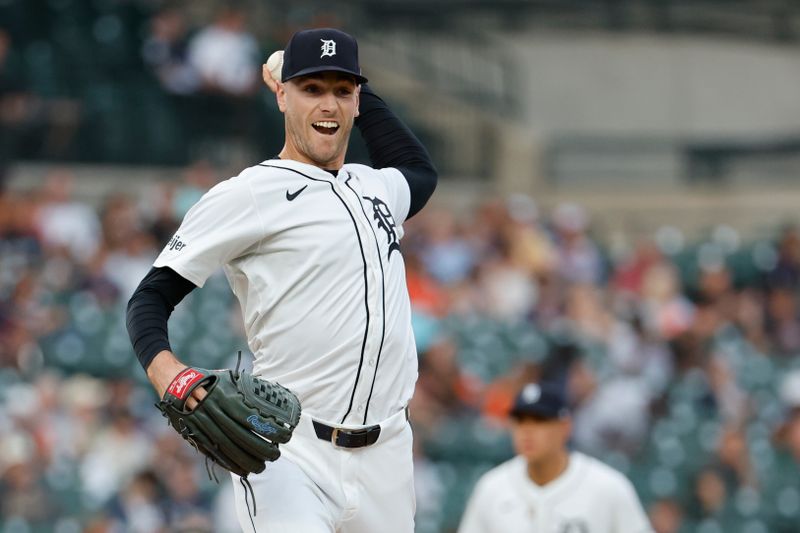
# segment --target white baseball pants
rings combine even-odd
[[[265,471],[248,477],[253,490],[252,499],[238,476],[232,474],[237,514],[242,531],[249,533],[413,533],[415,505],[413,478],[412,433],[404,410],[381,422],[381,434],[373,445],[360,448],[339,448],[317,437],[310,417],[303,414],[290,442],[281,446],[281,457],[273,463],[268,463]]]

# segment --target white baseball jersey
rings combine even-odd
[[[176,233],[153,264],[157,267],[169,267],[199,287],[221,265],[242,308],[249,346],[255,356],[254,373],[282,384],[298,394],[304,413],[324,422],[354,426],[378,423],[404,408],[410,399],[417,376],[417,359],[403,259],[398,249],[410,203],[410,191],[404,176],[394,168],[377,169],[355,164],[345,164],[336,177],[317,167],[291,160],[267,160],[213,187],[190,209]]]
[[[459,533],[648,533],[653,531],[631,483],[623,475],[599,461],[574,451],[570,454],[568,467],[561,476],[544,486],[538,486],[528,476],[526,459],[518,456],[487,472],[479,481],[470,499],[459,529]]]

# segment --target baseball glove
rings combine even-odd
[[[210,370],[193,367],[186,368],[174,378],[157,407],[181,436],[188,441],[209,460],[242,477],[264,471],[267,461],[274,461],[281,455],[278,446],[289,441],[300,417],[301,409],[299,400],[291,391],[276,383],[267,381],[245,372],[240,372],[236,370]],[[187,409],[186,402],[194,390],[202,385],[208,394],[193,410]]]

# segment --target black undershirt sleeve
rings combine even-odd
[[[438,180],[438,174],[427,151],[421,143],[402,121],[391,111],[383,100],[375,94],[367,84],[361,85],[359,114],[354,123],[359,129],[367,147],[372,164],[376,168],[394,167],[400,171],[408,182],[411,198],[408,219],[423,208],[434,191]]]
[[[138,286],[128,303],[126,321],[128,333],[135,352],[145,371],[155,356],[162,350],[171,350],[168,338],[168,319],[177,304],[197,286],[167,267],[153,267]]]

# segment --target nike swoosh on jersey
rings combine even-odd
[[[301,193],[306,189],[308,185],[305,185],[305,186],[293,193],[290,193],[287,189],[286,194],[286,198],[288,201],[292,201],[298,197],[300,193]]]

